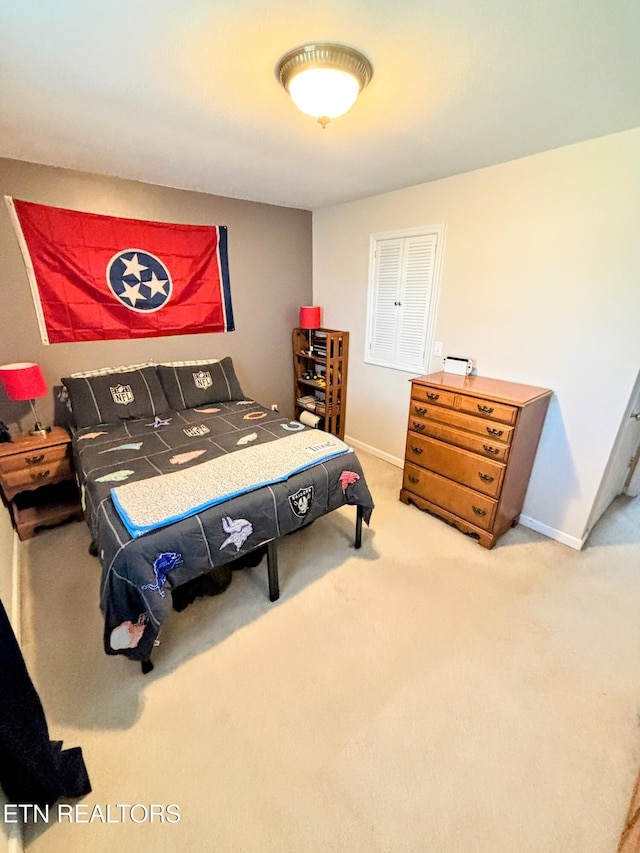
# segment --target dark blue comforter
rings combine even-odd
[[[88,427],[75,432],[73,444],[85,515],[102,563],[101,606],[105,618],[104,647],[107,654],[123,654],[135,660],[148,661],[159,630],[172,608],[171,590],[220,565],[227,564],[343,505],[362,506],[364,520],[368,523],[374,505],[359,461],[353,451],[318,464],[283,481],[253,490],[168,526],[132,539],[112,503],[111,488],[122,483],[159,476],[261,443],[269,442],[307,427],[296,421],[290,421],[254,402],[245,400],[168,413],[155,418]]]

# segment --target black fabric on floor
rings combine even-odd
[[[201,575],[190,581],[172,590],[172,598],[173,608],[177,611],[182,611],[198,597],[218,595],[225,591],[230,584],[232,579],[231,563],[213,568],[211,572]]]
[[[91,787],[80,747],[62,750],[62,741],[50,741],[47,722],[40,698],[32,682],[4,606],[0,599],[0,733],[0,783],[10,803],[35,804],[42,807],[51,805],[61,798],[75,799],[90,793]]]

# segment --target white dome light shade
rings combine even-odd
[[[362,89],[367,85],[373,74],[371,63],[364,55],[352,48],[343,45],[328,43],[303,45],[288,52],[278,61],[275,71],[276,76],[301,111],[316,118],[324,129],[329,120],[347,112],[354,103]]]
[[[360,83],[350,74],[341,70],[326,68],[312,68],[307,70],[302,70],[291,79],[288,86],[289,93],[296,106],[303,112],[315,118],[324,117],[331,119],[342,115],[352,107],[360,91]]]

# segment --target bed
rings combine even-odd
[[[287,419],[243,394],[229,358],[215,361],[157,365],[148,364],[71,376],[62,380],[73,415],[73,450],[85,517],[92,536],[92,549],[102,564],[100,604],[104,617],[104,651],[111,655],[120,654],[141,663],[144,673],[152,668],[151,653],[164,621],[172,611],[172,591],[217,568],[266,551],[270,600],[278,599],[277,540],[345,504],[356,506],[355,547],[360,547],[363,520],[368,524],[374,505],[359,461],[353,450],[334,436]]]

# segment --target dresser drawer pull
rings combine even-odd
[[[409,482],[413,483],[411,484],[416,484],[419,482],[419,478],[411,475],[409,475],[408,478]]]
[[[500,452],[498,448],[493,447],[489,445],[483,444],[483,448],[485,452],[495,455],[496,455]]]
[[[478,471],[478,475],[481,480],[485,482],[489,483],[493,482],[495,478],[492,476]]]
[[[417,447],[412,445],[411,448],[412,452],[418,455],[422,454],[423,450],[423,448]]]
[[[434,393],[426,392],[426,395],[429,400],[433,401],[437,401],[439,398],[440,394],[438,393]]]
[[[482,413],[489,414],[493,413],[494,409],[493,407],[485,406],[486,405],[477,404],[478,411]]]
[[[421,415],[425,415],[427,412],[427,408],[423,407],[414,406],[414,410],[417,414]]]
[[[484,516],[488,513],[485,509],[472,505],[473,512],[477,515],[480,516]]]
[[[26,457],[25,460],[26,465],[34,465],[39,463],[43,461],[45,457],[45,453],[34,456]]]
[[[485,427],[488,434],[493,436],[500,437],[503,435],[504,431],[496,428]]]
[[[416,430],[420,431],[424,431],[426,425],[421,423],[413,421],[413,428]]]
[[[29,475],[32,481],[37,481],[42,480],[49,477],[50,472],[48,469],[44,471],[33,472]]]

